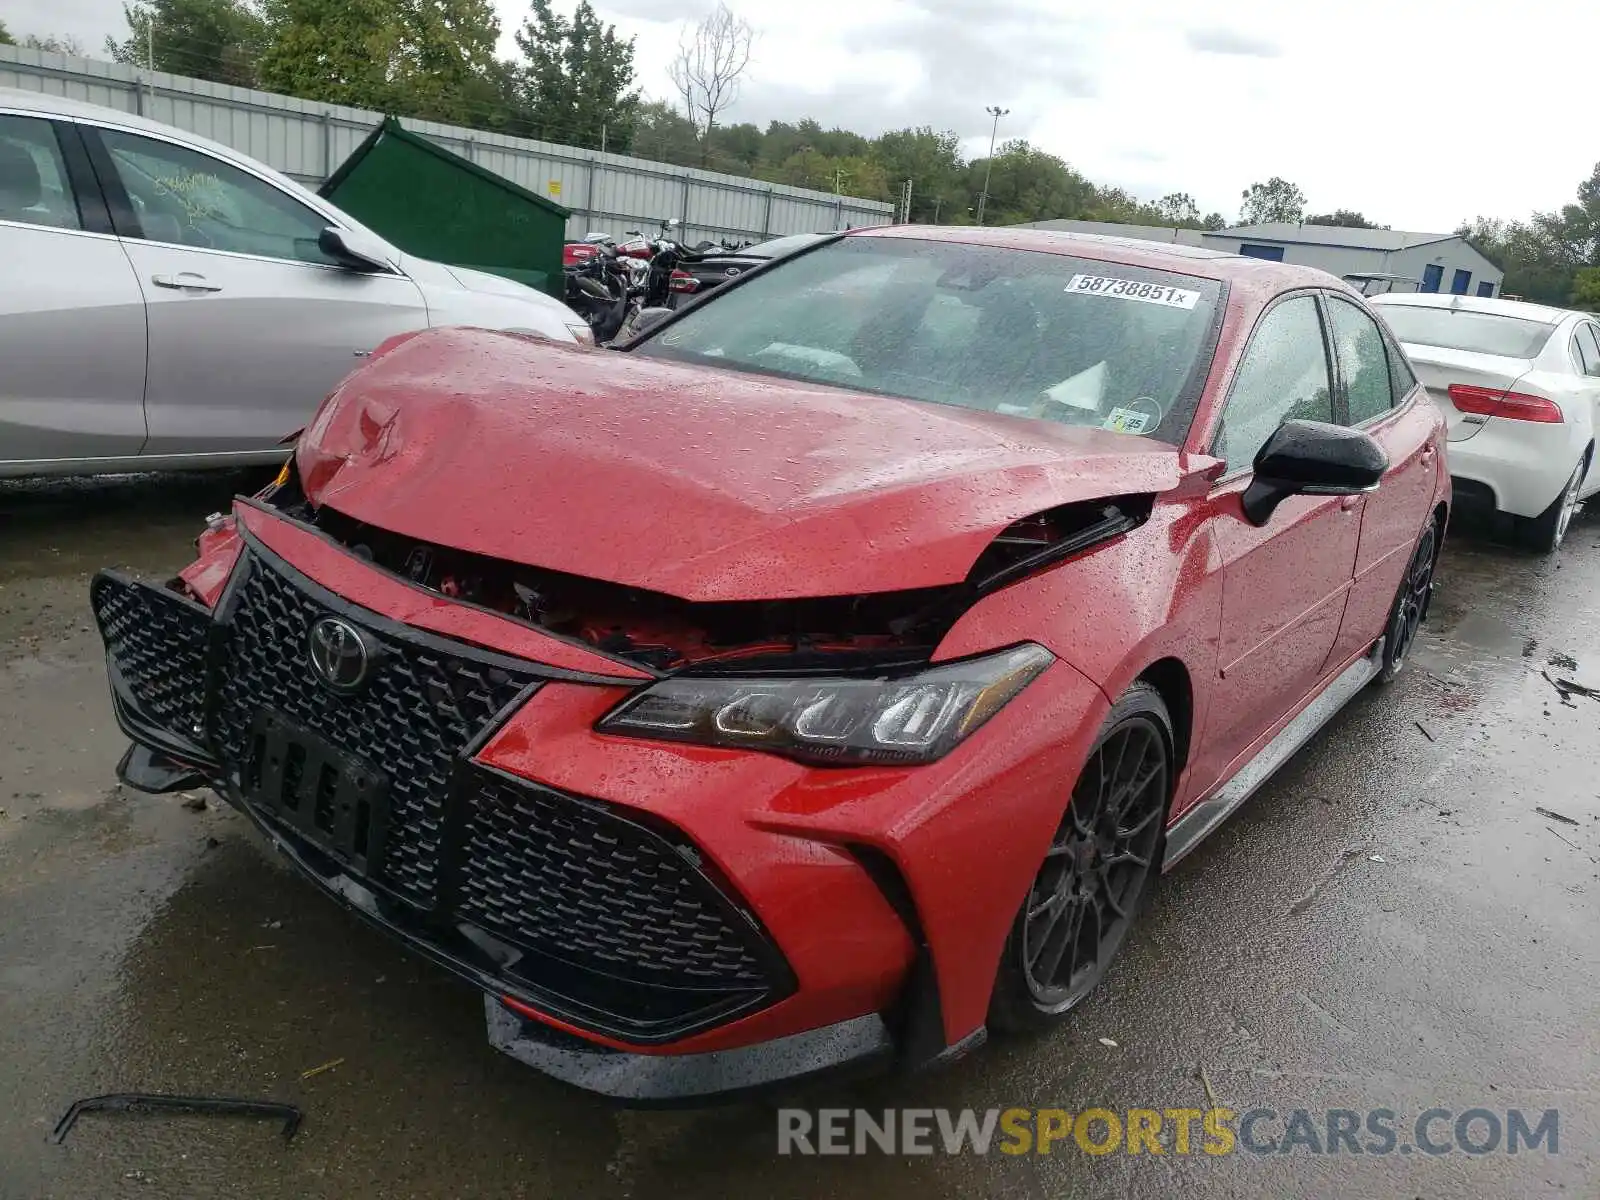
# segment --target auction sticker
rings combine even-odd
[[[1193,309],[1200,298],[1200,292],[1163,285],[1116,278],[1082,274],[1075,274],[1064,291],[1069,293],[1107,296],[1141,301],[1185,309]]]
[[[1133,434],[1144,434],[1155,422],[1150,414],[1127,407],[1114,407],[1101,426],[1108,430]]]

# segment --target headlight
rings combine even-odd
[[[911,675],[885,678],[769,677],[671,677],[643,689],[606,715],[597,725],[599,732],[773,752],[807,761],[828,764],[905,764],[929,762],[944,755],[998,711],[1054,660],[1052,654],[1036,644],[1025,644],[995,654],[937,666]]]

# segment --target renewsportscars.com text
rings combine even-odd
[[[1114,1153],[1164,1155],[1304,1154],[1333,1155],[1559,1153],[1559,1110],[1542,1111],[1432,1108],[1407,1118],[1390,1109],[1250,1110],[1181,1108],[1110,1110],[1106,1109],[1019,1108],[997,1109],[779,1109],[778,1152],[782,1155],[920,1155],[1081,1153],[1098,1156]]]

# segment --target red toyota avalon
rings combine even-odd
[[[1154,884],[1364,685],[1399,672],[1426,612],[1449,502],[1441,419],[1384,327],[1348,287],[1320,272],[1177,246],[1027,231],[907,227],[853,232],[751,272],[607,351],[463,328],[393,338],[326,400],[277,483],[209,524],[194,564],[160,587],[105,571],[92,584],[119,723],[134,741],[118,773],[147,793],[209,784],[312,880],[403,942],[483,989],[492,1044],[550,1075],[629,1103],[697,1102],[833,1070],[949,1061],[998,1031],[1044,1030],[1064,1018],[1103,978]]]

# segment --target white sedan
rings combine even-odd
[[[0,89],[0,477],[243,465],[282,459],[281,440],[307,423],[318,404],[365,355],[395,333],[442,325],[476,325],[570,342],[592,340],[584,321],[557,300],[504,278],[412,257],[280,174],[224,146],[123,112],[36,93]]]
[[[1594,315],[1508,300],[1439,294],[1393,293],[1372,297],[1370,303],[1389,325],[1448,423],[1448,457],[1457,505],[1490,508],[1513,516],[1520,539],[1533,550],[1549,551],[1558,547],[1581,500],[1600,489],[1600,457],[1595,454],[1596,429],[1600,426],[1600,323]]]

